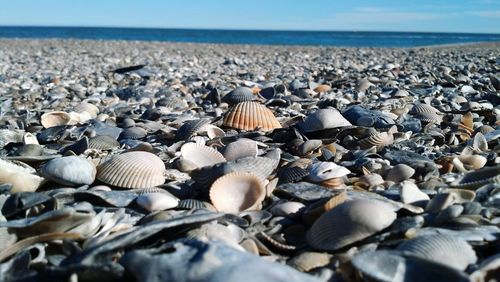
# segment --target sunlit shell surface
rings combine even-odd
[[[258,151],[257,142],[253,140],[245,138],[241,138],[236,141],[230,143],[225,146],[223,152],[224,156],[228,161],[232,161],[240,158],[247,157],[257,157]]]
[[[69,186],[78,185],[91,184],[94,182],[96,174],[96,167],[92,162],[84,158],[73,156],[68,156],[54,159],[49,161],[41,168],[40,173],[46,178],[57,183],[64,185],[71,185]]]
[[[195,143],[185,143],[181,148],[181,154],[182,158],[192,162],[198,167],[202,167],[214,165],[218,163],[222,163],[226,161],[226,160],[222,154],[213,148],[203,145]]]
[[[43,127],[48,128],[56,126],[67,125],[77,124],[79,120],[75,118],[77,116],[72,116],[71,114],[61,111],[52,111],[54,112],[49,112],[42,115],[41,118],[41,123]]]
[[[238,213],[247,210],[255,210],[259,209],[261,204],[265,197],[266,193],[265,187],[260,178],[250,173],[240,172],[233,172],[220,178],[212,184],[210,191],[210,198],[212,203],[218,211],[230,213]]]
[[[389,133],[385,132],[380,132],[382,133],[377,133],[375,134],[362,139],[359,141],[359,145],[361,149],[367,149],[372,147],[376,147],[379,150],[383,148],[385,146],[392,144],[394,140],[393,135]]]
[[[414,175],[415,171],[413,168],[405,164],[398,164],[396,165],[390,169],[386,177],[386,180],[390,181],[399,182],[408,179]]]
[[[178,205],[179,199],[178,199],[169,193],[159,192],[152,193],[146,193],[138,196],[136,200],[138,205],[149,211],[154,211],[170,209],[175,207]]]
[[[320,182],[329,179],[343,177],[351,172],[346,168],[338,165],[332,162],[316,162],[311,165],[309,175],[309,180],[316,182]]]
[[[443,234],[437,235],[427,235],[419,236],[413,239],[404,242],[396,249],[409,252],[417,256],[450,266],[457,269],[464,270],[468,265],[477,262],[477,257],[471,246],[464,240],[459,237]]]
[[[154,154],[142,151],[134,151],[112,156],[109,160],[108,160],[97,167],[97,179],[109,185],[125,188],[146,188],[155,186],[165,183],[164,175],[165,167],[163,161]]]
[[[327,129],[342,127],[351,126],[352,124],[342,116],[342,114],[336,109],[329,108],[327,109],[321,109],[317,110],[313,113],[307,116],[303,123],[300,124],[300,127],[303,132],[312,132]]]
[[[391,225],[396,218],[396,214],[391,207],[379,201],[367,200],[362,200],[358,199],[343,203],[326,212],[317,219],[307,233],[306,238],[309,245],[316,249],[327,251],[331,251],[339,249],[366,238],[382,230]]]
[[[21,192],[33,192],[37,190],[44,180],[45,179],[35,174],[35,170],[27,165],[22,165],[0,159],[0,184],[9,183],[13,185],[11,191],[12,193]]]
[[[265,131],[269,131],[277,128],[281,128],[281,125],[274,115],[272,111],[263,105],[257,102],[243,102],[239,103],[230,109],[226,114],[223,121],[223,125],[234,128],[244,130],[255,130],[257,127]]]

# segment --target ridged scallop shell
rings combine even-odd
[[[427,113],[439,113],[439,110],[427,104],[420,103],[416,103],[410,110],[409,112],[410,114]]]
[[[430,123],[434,123],[439,124],[443,121],[443,116],[437,113],[425,112],[420,112],[422,113],[417,113],[413,116],[416,118],[424,122]]]
[[[222,154],[213,148],[211,147],[195,143],[187,143],[182,146],[180,151],[182,158],[192,162],[199,168],[207,166],[211,166],[220,163],[226,162],[226,160]]]
[[[391,225],[396,218],[396,214],[390,206],[378,201],[358,199],[343,203],[328,211],[319,217],[308,231],[306,237],[308,244],[316,249],[327,251],[333,251],[347,246],[351,244],[364,239],[382,230]]]
[[[245,138],[241,138],[229,144],[224,147],[223,154],[226,160],[231,161],[241,158],[246,157],[257,157],[258,149],[257,142],[253,140]]]
[[[277,128],[281,128],[281,125],[274,115],[272,111],[263,105],[257,102],[243,102],[239,103],[230,109],[226,114],[223,121],[223,125],[234,128],[244,130],[255,130],[256,128],[260,128],[264,131],[269,131]]]
[[[359,141],[358,143],[361,149],[367,149],[372,147],[376,147],[378,151],[379,150],[383,148],[385,146],[392,144],[394,141],[393,135],[387,132],[381,132],[367,137],[360,140]]]
[[[162,160],[154,154],[141,151],[134,151],[112,156],[109,160],[108,160],[97,167],[97,179],[109,185],[125,188],[146,188],[156,186],[164,183],[165,180],[164,175],[165,167]]]
[[[24,192],[33,192],[37,190],[39,186],[43,183],[44,180],[45,179],[35,174],[37,172],[26,164],[7,161],[0,159],[0,184],[10,183],[12,186],[11,193]]]
[[[111,150],[119,147],[120,143],[112,137],[107,135],[99,135],[89,138],[89,140],[88,149],[105,150]]]
[[[65,157],[57,158],[48,162],[41,168],[40,173],[46,178],[59,184],[72,186],[79,185],[89,185],[94,182],[96,175],[96,167],[92,162],[84,158],[73,156],[69,156]]]
[[[132,126],[134,127],[129,127],[124,129],[121,133],[119,137],[119,140],[126,139],[140,139],[144,138],[147,134],[147,131],[144,129],[140,127]]]
[[[224,96],[222,97],[221,101],[229,104],[230,105],[238,104],[238,103],[250,101],[254,100],[255,96],[253,93],[252,89],[251,89],[247,87],[237,87],[237,88],[233,90]]]
[[[52,111],[54,112],[49,112],[42,115],[41,118],[41,123],[44,128],[48,128],[57,126],[66,125],[72,125],[76,124],[80,121],[78,120],[76,115],[72,115],[69,113],[62,111]]]
[[[414,175],[415,171],[413,168],[405,164],[398,164],[396,165],[390,169],[386,177],[386,180],[395,182],[397,183],[410,178]]]
[[[342,115],[338,110],[330,108],[326,109],[320,109],[309,115],[306,118],[299,126],[303,132],[311,132],[341,127],[351,126],[352,124],[346,119]]]
[[[451,187],[454,187],[468,189],[476,189],[484,185],[492,183],[500,183],[500,166],[496,166],[494,167],[486,167],[466,174],[460,179],[450,184]]]
[[[210,203],[199,200],[193,199],[181,199],[178,204],[177,209],[185,209],[189,210],[194,209],[207,209],[212,210],[212,208],[215,212],[215,209]]]
[[[199,119],[195,120],[192,120],[184,122],[184,123],[177,131],[175,136],[176,140],[187,140],[190,138],[205,127],[210,123],[210,119]]]
[[[210,191],[210,199],[215,208],[219,211],[230,213],[238,213],[247,210],[256,210],[260,209],[261,204],[265,197],[266,193],[265,187],[260,178],[250,173],[242,172],[233,172],[217,179],[212,185]]]
[[[332,162],[316,162],[311,165],[309,173],[309,179],[314,182],[321,182],[329,179],[343,177],[351,172],[346,168],[338,165]]]
[[[477,262],[477,257],[471,246],[464,240],[459,237],[443,234],[437,235],[427,235],[419,236],[413,239],[404,242],[396,249],[403,251],[408,252],[414,255],[447,265],[460,270],[464,270],[470,264]]]

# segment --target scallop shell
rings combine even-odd
[[[74,186],[79,185],[89,185],[94,182],[96,175],[96,167],[92,162],[84,158],[73,156],[68,156],[66,157],[56,158],[48,162],[41,168],[40,173],[46,178],[54,182],[64,185]]]
[[[231,161],[241,158],[246,157],[257,157],[258,149],[257,142],[253,140],[245,138],[241,138],[236,141],[228,144],[224,148],[223,154],[226,160]]]
[[[439,124],[443,121],[443,116],[437,113],[427,112],[420,112],[422,113],[417,113],[413,116],[416,118],[424,122],[430,123],[434,123]]]
[[[155,186],[165,183],[164,175],[165,167],[162,160],[154,154],[141,151],[135,151],[131,152],[127,152],[119,155],[115,155],[97,167],[97,179],[109,185],[125,188],[146,188]]]
[[[187,143],[182,146],[180,151],[182,158],[192,162],[199,168],[207,166],[211,166],[220,163],[226,162],[226,160],[222,154],[213,148],[211,147],[195,143]]]
[[[215,208],[219,211],[230,213],[238,213],[247,210],[256,210],[260,209],[262,201],[264,200],[266,193],[265,187],[260,178],[250,173],[242,172],[233,172],[217,179],[212,185],[210,191],[210,198]]]
[[[62,111],[52,111],[54,112],[49,112],[42,115],[41,118],[41,123],[44,128],[48,128],[57,126],[66,125],[73,125],[78,123],[79,121],[76,115],[72,115],[69,113]]]
[[[306,238],[309,245],[316,249],[327,251],[333,251],[347,246],[364,239],[382,230],[391,225],[396,218],[396,214],[391,207],[384,203],[372,200],[358,199],[343,203],[326,212],[317,219],[307,233]]]
[[[88,149],[105,150],[111,150],[119,147],[120,143],[112,137],[107,135],[99,135],[89,138],[89,140]]]
[[[208,119],[196,119],[198,120],[193,120],[187,121],[177,130],[176,135],[176,140],[187,140],[197,133],[199,131],[206,127],[210,122],[210,120]]]
[[[395,182],[397,183],[402,181],[408,179],[414,175],[415,171],[413,168],[405,164],[398,164],[396,165],[390,169],[386,177],[386,180]]]
[[[45,179],[35,174],[36,171],[32,168],[25,164],[7,161],[0,159],[0,184],[10,183],[12,186],[11,193],[24,192],[33,192],[37,190],[39,186],[43,183],[44,180]]]
[[[327,109],[320,109],[309,115],[306,118],[299,126],[303,132],[311,132],[341,127],[351,126],[352,124],[342,116],[340,112],[335,109],[329,108]]]
[[[343,177],[351,172],[346,168],[338,165],[332,162],[316,162],[311,165],[309,175],[309,179],[314,182],[321,182],[329,179]]]
[[[496,166],[494,167],[486,167],[466,174],[460,179],[450,184],[451,187],[454,187],[468,189],[476,189],[484,185],[492,183],[500,183],[500,166]]]
[[[477,262],[477,257],[471,246],[464,240],[459,237],[445,234],[440,234],[438,235],[427,235],[419,236],[413,239],[406,241],[399,245],[397,249],[403,251],[408,252],[414,255],[453,267],[460,270],[464,270],[470,264]]]
[[[269,131],[277,128],[281,128],[281,124],[279,122],[273,114],[272,111],[263,105],[257,102],[243,102],[239,103],[230,109],[226,114],[223,121],[223,125],[234,128],[244,130],[255,130],[256,128],[260,128],[265,131]]]
[[[431,106],[427,104],[420,103],[416,103],[410,110],[409,113],[413,115],[413,114],[426,113],[439,113],[439,110],[438,110],[432,106]]]
[[[182,199],[184,200],[180,200],[178,204],[177,209],[185,209],[189,210],[194,209],[207,209],[216,211],[215,210],[215,209],[210,203],[199,200],[193,199]]]
[[[359,141],[358,143],[361,149],[368,149],[372,147],[376,147],[378,151],[379,150],[388,145],[392,144],[394,141],[393,135],[387,132],[381,132],[367,137],[360,140]]]
[[[252,89],[251,89],[247,87],[238,87],[222,97],[221,101],[229,104],[230,105],[238,104],[238,103],[250,101],[254,100],[255,96],[253,93]]]

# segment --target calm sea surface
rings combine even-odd
[[[312,45],[356,47],[406,47],[460,43],[500,41],[500,34],[433,33],[407,32],[347,32],[294,31],[216,30],[184,29],[119,28],[71,27],[6,27],[0,26],[0,38],[63,38],[109,40],[134,40],[157,41],[184,42],[241,44],[303,45]]]

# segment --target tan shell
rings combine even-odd
[[[382,230],[391,225],[396,218],[396,214],[390,206],[380,201],[356,199],[339,205],[319,217],[308,231],[306,237],[308,244],[316,249],[327,251],[333,251],[347,246],[351,244],[364,239]]]
[[[317,110],[313,113],[307,116],[303,123],[299,125],[302,131],[307,132],[311,132],[341,127],[351,126],[352,124],[342,116],[342,115],[338,110],[330,108],[325,109],[321,109]]]
[[[182,146],[180,150],[182,158],[186,160],[190,161],[200,168],[202,167],[214,165],[220,163],[226,162],[226,160],[222,154],[213,148],[205,145],[194,143],[187,143]]]
[[[23,192],[33,192],[37,190],[39,186],[43,183],[44,179],[36,174],[34,169],[22,163],[18,163],[7,161],[0,159],[0,184],[11,183],[13,186],[10,193]]]
[[[487,160],[486,158],[480,155],[462,155],[458,156],[458,158],[461,162],[464,168],[468,170],[474,170],[482,168],[486,164]]]
[[[97,179],[109,185],[125,188],[146,188],[155,186],[165,183],[164,175],[165,167],[163,161],[155,155],[151,153],[140,151],[134,151],[125,153],[119,155],[115,155],[108,160],[97,167]]]
[[[390,169],[386,177],[386,180],[395,182],[397,183],[410,178],[410,177],[414,175],[415,171],[413,168],[405,164],[398,164],[396,165]]]
[[[304,211],[302,215],[302,220],[307,223],[311,224],[320,216],[324,213],[345,202],[347,198],[347,193],[344,191],[332,197],[327,201],[318,205],[317,204],[313,204],[308,207],[307,210]]]
[[[277,128],[281,128],[281,125],[274,115],[272,111],[263,105],[257,102],[248,101],[246,102],[238,103],[227,112],[225,116],[223,121],[223,125],[234,128],[244,130],[255,130],[257,127],[264,131],[269,131]]]
[[[392,144],[394,141],[393,135],[387,132],[380,132],[382,133],[377,133],[360,140],[359,143],[358,143],[361,149],[368,149],[375,146],[379,151],[381,149],[385,146]]]
[[[454,201],[454,203],[461,203],[472,202],[475,198],[476,194],[474,191],[470,190],[463,189],[449,188],[450,189],[446,189],[446,193],[453,195]]]
[[[325,84],[322,84],[318,85],[318,86],[314,88],[314,91],[318,93],[325,93],[331,91],[331,87],[328,85]]]
[[[54,112],[49,112],[42,115],[41,118],[41,123],[44,128],[48,128],[56,126],[67,125],[72,125],[76,124],[80,121],[79,120],[77,115],[73,115],[69,113],[62,111],[52,111]]]
[[[212,185],[210,191],[210,199],[215,208],[219,211],[230,213],[238,213],[247,210],[259,210],[266,194],[265,186],[260,178],[250,173],[242,172],[233,172],[217,179]]]
[[[327,253],[311,252],[305,252],[296,256],[289,260],[287,264],[291,266],[300,271],[305,272],[315,269],[315,268],[327,266],[330,262],[332,255]]]

